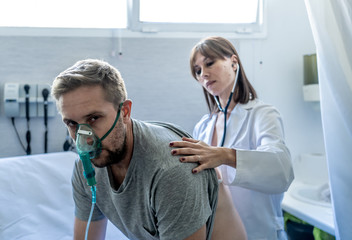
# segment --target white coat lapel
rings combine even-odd
[[[216,114],[213,114],[211,118],[210,120],[209,118],[208,127],[207,127],[205,132],[206,134],[200,139],[204,139],[202,140],[209,145],[211,145],[212,141],[212,139],[215,127],[217,116]]]
[[[227,122],[227,131],[224,146],[230,147],[234,147],[233,145],[241,142],[246,140],[241,138],[247,135],[242,133],[247,130],[243,129],[248,125],[244,123],[248,121],[249,113],[250,109],[255,105],[256,101],[257,100],[252,100],[254,101],[250,101],[246,104],[237,104],[231,114]]]

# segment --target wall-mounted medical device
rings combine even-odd
[[[51,88],[49,84],[38,84],[37,87],[37,108],[38,106],[37,112],[37,116],[40,117],[44,117],[45,115],[45,111],[47,111],[47,115],[48,117],[52,117],[55,116],[56,110],[55,104],[53,99],[50,94],[50,92]]]
[[[39,84],[11,83],[5,83],[4,90],[4,105],[5,115],[8,117],[44,117],[45,110],[44,105],[47,109],[47,117],[54,117],[56,112],[54,102],[50,94],[50,85],[46,84]],[[46,89],[47,95],[46,99],[44,99],[43,90]]]
[[[6,116],[11,117],[18,117],[19,115],[19,90],[20,84],[18,83],[6,83],[4,89],[4,108]]]
[[[309,55],[305,55],[303,56],[304,62],[304,79],[303,92],[303,96],[305,101],[320,101],[319,87],[318,76],[317,63],[316,54],[311,54]]]

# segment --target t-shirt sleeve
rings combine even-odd
[[[89,216],[92,204],[92,194],[90,188],[85,180],[83,176],[83,167],[81,163],[77,160],[74,166],[74,168],[71,181],[72,181],[73,195],[75,206],[75,216],[79,219],[84,221],[88,221]],[[94,211],[92,217],[92,221],[97,221],[103,219],[105,216],[101,212],[97,206],[95,205]]]
[[[207,224],[207,232],[211,231],[216,208],[217,200],[218,184],[214,169],[204,171],[198,174],[192,174],[191,171],[195,164],[183,164],[174,167],[163,173],[155,185],[153,192],[152,203],[155,213],[160,239],[165,240],[183,239],[191,235],[198,230],[205,224]]]

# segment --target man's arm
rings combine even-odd
[[[107,220],[105,217],[104,219],[97,221],[92,221],[90,224],[88,234],[88,240],[104,240],[106,232]],[[85,239],[85,235],[87,223],[87,221],[83,221],[79,219],[76,216],[74,224],[74,240],[83,240]]]
[[[203,225],[202,227],[190,236],[184,239],[187,240],[205,240],[206,238],[206,225]]]

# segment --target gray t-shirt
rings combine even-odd
[[[131,240],[138,239],[142,240],[155,239],[171,240],[184,239],[200,229],[202,225],[207,224],[207,238],[210,240],[218,197],[218,183],[215,171],[213,169],[194,174],[190,171],[197,165],[192,163],[180,163],[178,156],[172,156],[168,143],[180,139],[182,132],[179,128],[158,126],[157,125],[136,120],[132,120],[133,124],[134,146],[133,155],[124,181],[116,191],[111,187],[107,168],[96,168],[97,193],[96,204],[92,219],[94,221],[106,217]],[[75,213],[79,219],[87,221],[91,206],[91,191],[84,178],[82,162],[77,159],[72,178]]]

